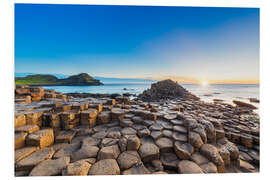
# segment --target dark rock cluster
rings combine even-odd
[[[169,79],[161,81],[152,84],[150,89],[145,90],[142,94],[139,95],[139,98],[144,101],[153,102],[163,100],[179,98],[192,99],[199,99],[199,98],[189,92],[184,88],[177,83]]]

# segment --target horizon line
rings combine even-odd
[[[239,79],[231,80],[233,79],[221,80],[215,80],[201,79],[189,77],[180,77],[182,78],[177,77],[169,76],[161,78],[163,77],[158,78],[150,77],[115,77],[109,76],[93,75],[93,77],[109,78],[122,79],[134,79],[143,80],[160,81],[168,79],[172,79],[171,80],[181,84],[200,84],[203,82],[201,81],[206,81],[208,85],[230,84],[253,85],[259,85],[260,83],[259,79]],[[14,77],[16,77],[15,75],[16,73],[27,74],[27,73],[32,74],[44,74],[50,75],[57,74],[62,75],[69,76],[77,74],[81,74],[79,73],[70,74],[54,73],[42,73],[24,72],[14,72]]]

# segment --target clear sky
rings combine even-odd
[[[196,7],[156,7],[134,6],[104,6],[82,5],[43,5],[15,4],[15,72],[53,73],[72,74],[86,72],[93,76],[160,79],[171,78],[178,81],[195,83],[204,80],[212,83],[259,83],[259,8],[218,8]]]

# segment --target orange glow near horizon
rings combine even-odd
[[[167,79],[170,79],[179,83],[184,84],[199,84],[203,86],[205,86],[213,84],[260,84],[260,80],[255,78],[253,80],[252,78],[248,79],[243,79],[245,78],[239,79],[218,79],[220,80],[215,79],[199,78],[191,77],[167,76],[162,76],[158,75],[160,76],[138,76],[115,76],[115,78],[129,78],[144,79],[148,79],[155,80],[159,81]],[[102,77],[107,77],[105,76],[104,76]],[[100,76],[102,76],[101,74]]]
[[[258,84],[260,83],[258,79],[240,79],[238,80],[212,80],[211,79],[210,84]]]
[[[178,83],[189,84],[199,84],[203,86],[206,86],[210,84],[258,84],[260,83],[259,79],[227,79],[219,80],[201,79],[185,77],[180,77],[164,76],[166,77],[154,78],[152,79],[158,80],[171,79],[178,82]]]

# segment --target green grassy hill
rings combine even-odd
[[[68,78],[63,79],[59,79],[56,77],[52,75],[41,75],[43,74],[30,75],[25,77],[21,77],[15,78],[15,81],[16,85],[48,85],[46,86],[55,85],[65,85],[69,86],[76,85],[104,85],[98,80],[97,80],[90,76],[86,73],[81,73],[81,74],[69,76]]]

